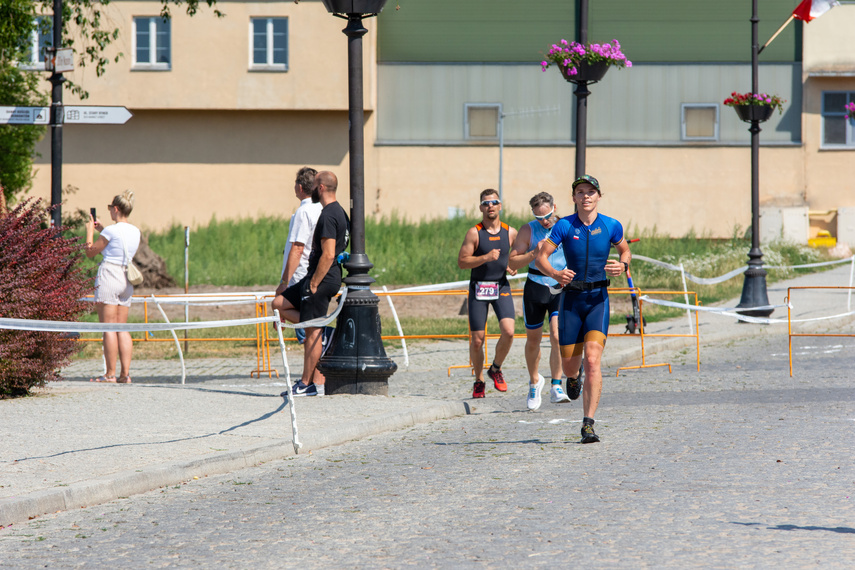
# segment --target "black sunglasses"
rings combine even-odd
[[[482,200],[481,202],[481,206],[493,206],[501,204],[500,200],[495,199],[493,200]]]

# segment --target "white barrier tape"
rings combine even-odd
[[[644,295],[641,298],[644,302],[664,306],[672,307],[681,309],[701,311],[718,314],[735,318],[748,322],[766,324],[787,323],[788,319],[775,319],[752,317],[735,312],[742,310],[761,310],[788,307],[793,308],[792,304],[774,305],[770,305],[745,309],[725,307],[707,307],[691,305],[656,299]],[[799,319],[789,319],[792,323],[803,322],[808,322],[835,319],[855,315],[855,311],[847,312],[829,316]]]
[[[836,260],[831,261],[808,264],[789,266],[780,266],[764,265],[763,267],[766,269],[793,269],[817,267],[825,266],[844,263],[849,263],[855,261],[855,255],[847,258]]]
[[[182,330],[226,327],[275,322],[275,318],[271,316],[248,319],[227,320],[181,323],[85,323],[69,321],[44,321],[24,319],[0,318],[0,329],[7,329],[33,331],[62,332],[85,332],[89,333],[102,332],[136,332]]]
[[[702,285],[709,285],[723,282],[745,272],[750,266],[743,266],[721,276],[712,278],[701,278],[684,271],[678,266],[641,255],[633,254],[633,260],[637,259],[643,261],[671,270],[684,273],[687,279]],[[855,263],[855,255],[843,259],[817,263],[787,266],[762,265],[764,269],[795,269],[819,267],[845,263]],[[613,253],[611,257],[616,257]]]
[[[719,277],[711,278],[701,278],[684,271],[678,266],[641,255],[632,254],[633,260],[638,260],[645,261],[664,268],[679,272],[683,272],[686,278],[696,283],[703,285],[708,285],[720,283],[728,280],[748,270],[748,266],[743,266]]]
[[[295,399],[291,391],[290,396],[287,400],[289,406],[292,431],[292,442],[295,454],[299,454],[299,450],[303,445],[299,440],[297,420],[295,404]],[[292,389],[290,371],[286,354],[287,353],[281,328],[276,327],[283,364],[286,374],[286,383],[289,393]],[[274,310],[274,317],[278,322],[280,319],[280,315],[278,310]]]
[[[281,327],[297,329],[298,328],[319,328],[325,326],[337,318],[344,305],[344,302],[347,296],[347,288],[343,288],[340,292],[340,297],[337,308],[332,314],[325,317],[320,317],[308,321],[296,323],[290,323],[286,321],[283,321],[279,323]]]

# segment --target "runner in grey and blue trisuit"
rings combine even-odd
[[[561,292],[556,280],[545,275],[534,266],[539,244],[550,235],[552,228],[560,220],[552,195],[542,191],[530,199],[530,206],[535,219],[520,228],[510,255],[509,268],[520,269],[527,265],[528,276],[524,286],[523,307],[526,334],[525,357],[530,379],[527,401],[528,410],[538,410],[541,404],[541,392],[545,383],[544,377],[539,373],[540,347],[543,337],[543,324],[545,319],[549,326],[550,352],[549,365],[551,377],[550,402],[555,403],[565,403],[571,400],[562,388],[562,366],[558,334],[558,320]],[[556,268],[563,268],[565,264],[563,249],[557,248],[548,258],[550,265]],[[578,398],[578,392],[573,399]]]

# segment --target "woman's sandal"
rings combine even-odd
[[[95,379],[90,379],[90,382],[107,383],[117,383],[117,380],[115,376],[107,376],[103,375]]]
[[[125,383],[129,384],[132,383],[131,378],[128,376],[121,376],[115,381],[118,383]]]

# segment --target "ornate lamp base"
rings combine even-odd
[[[318,364],[318,368],[326,377],[325,391],[326,395],[345,394],[388,395],[388,378],[398,370],[396,363],[387,357],[381,339],[381,323],[378,310],[378,297],[366,288],[349,287],[344,306],[337,319],[337,326],[329,348]]]

